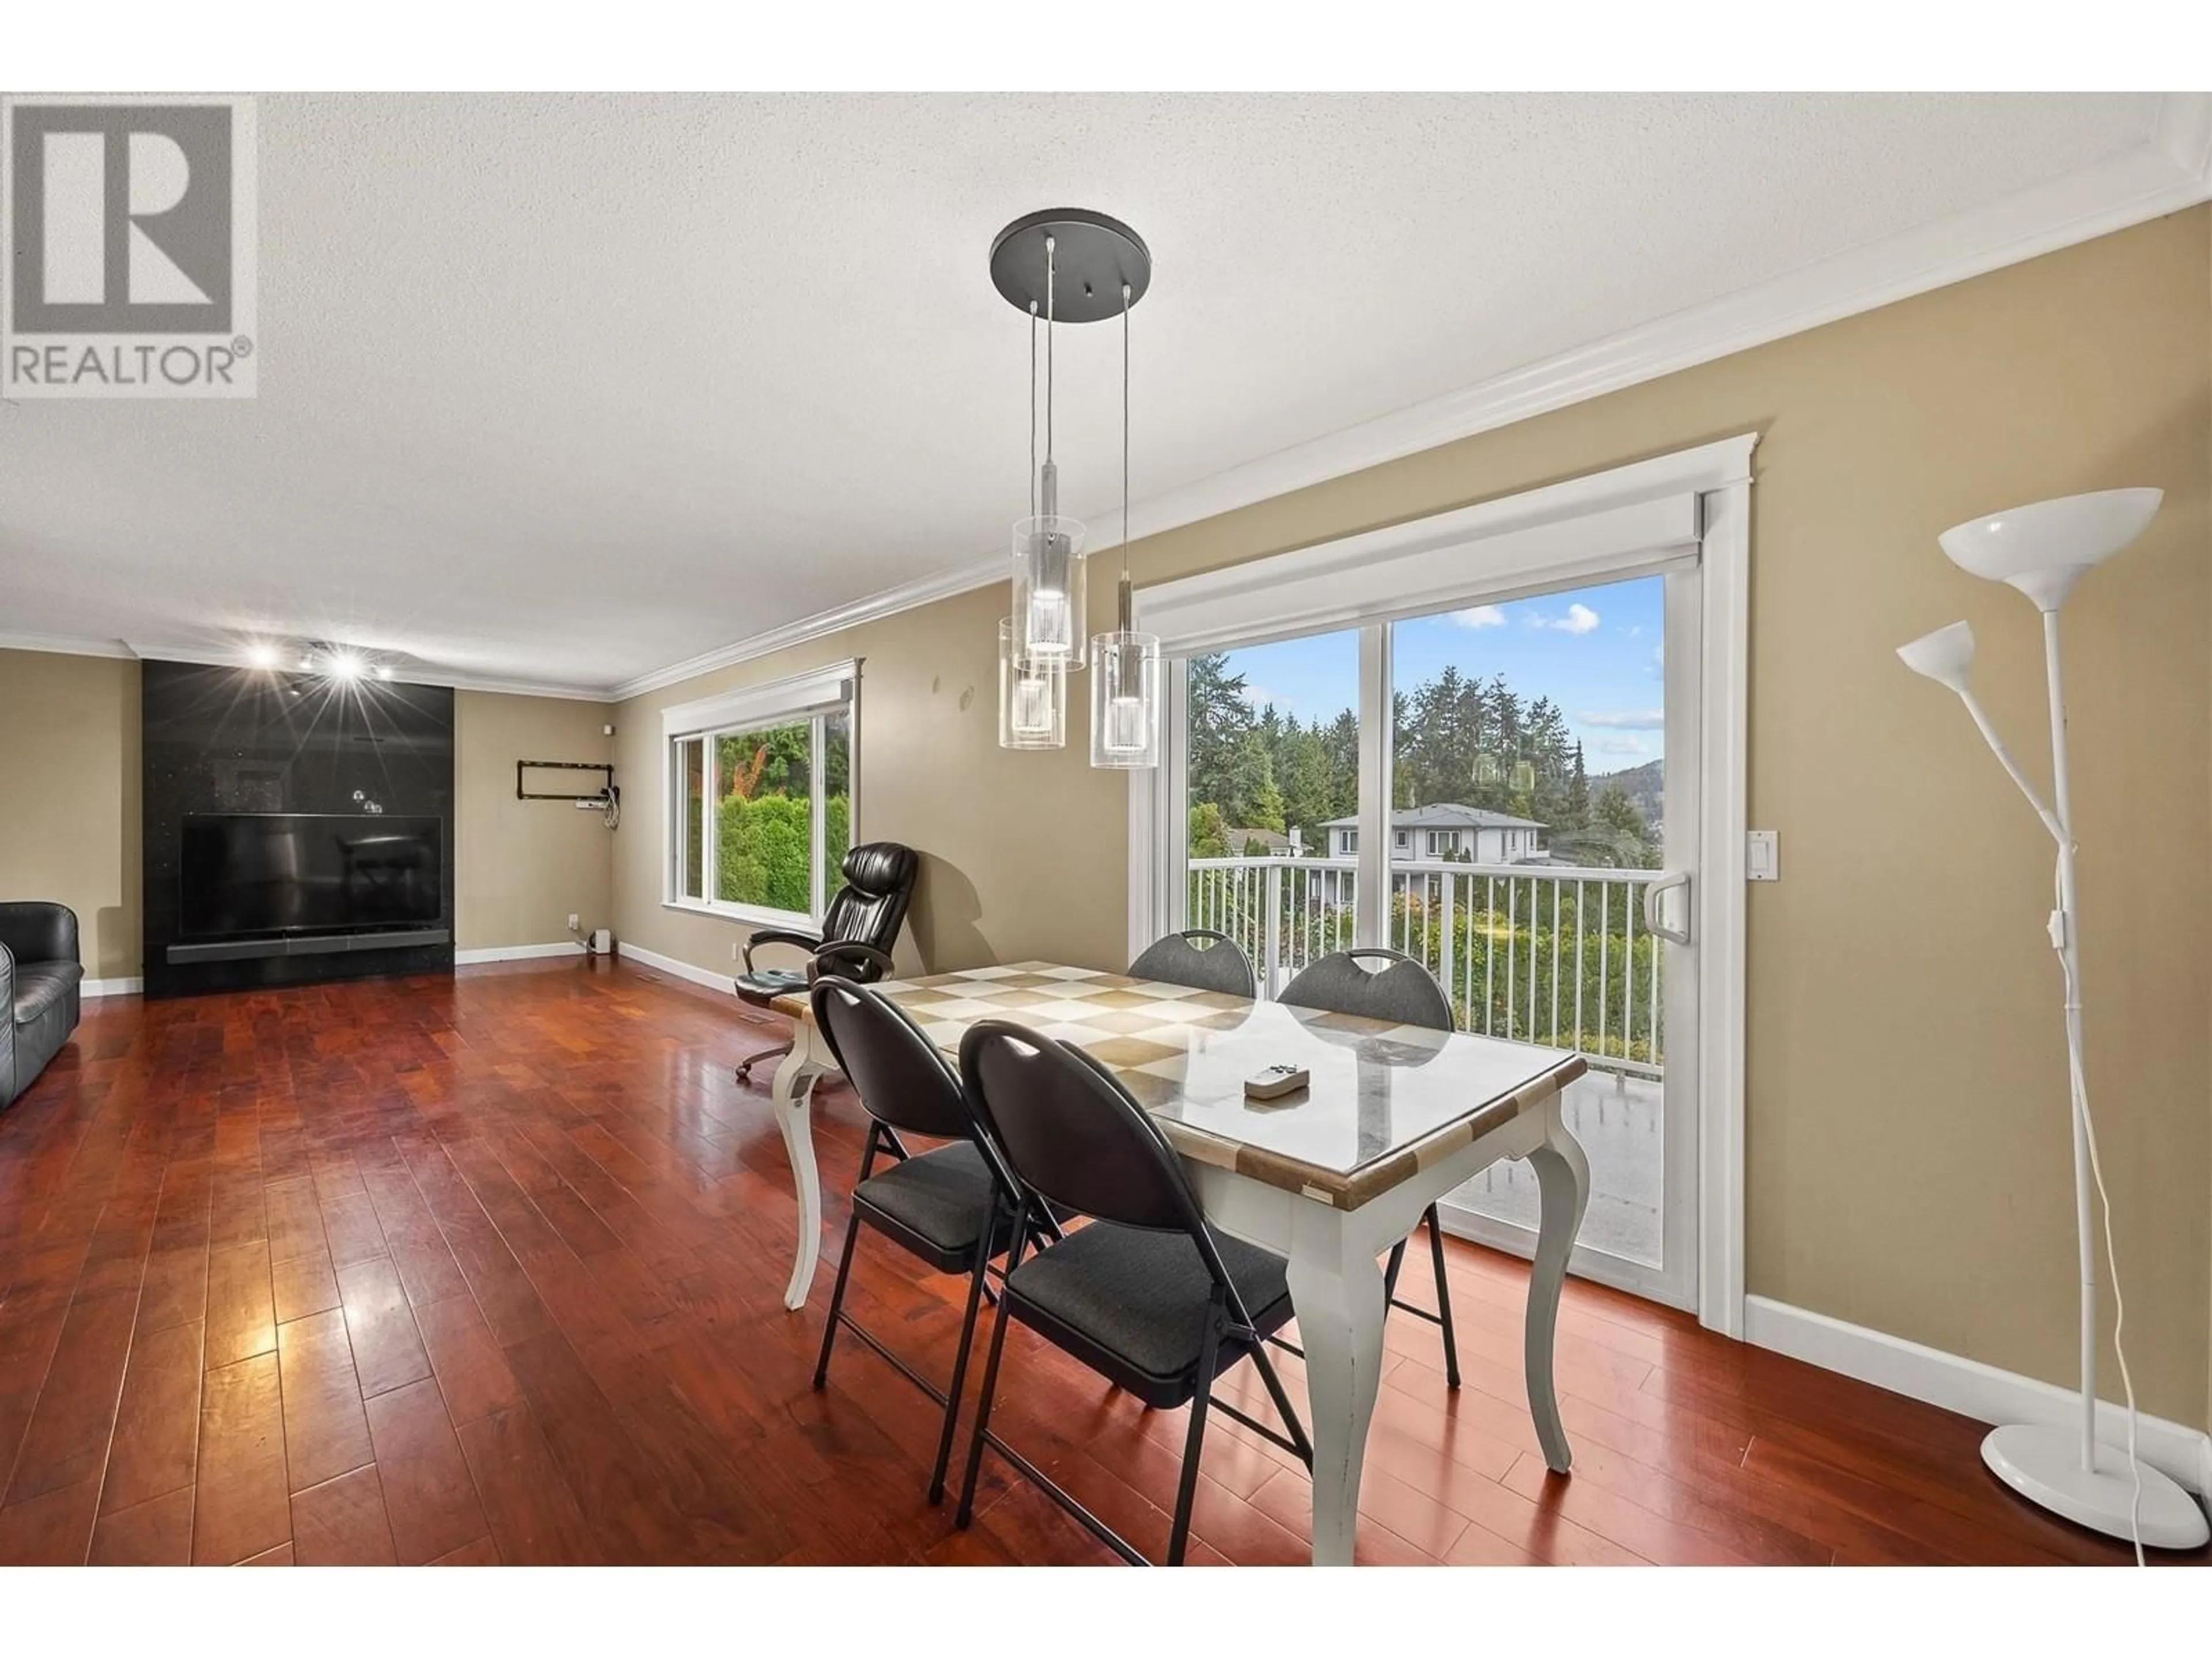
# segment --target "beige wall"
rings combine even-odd
[[[2212,210],[2197,209],[1594,401],[1162,535],[1132,550],[1139,582],[1155,581],[1453,507],[1751,429],[1762,433],[1753,494],[1750,792],[1752,823],[1782,832],[1784,880],[1749,893],[1747,1247],[1750,1291],[2064,1384],[2071,1379],[2075,1268],[2057,978],[2041,932],[2050,850],[1954,702],[1895,663],[1894,645],[1963,615],[1983,640],[1980,689],[2025,754],[2039,754],[2042,686],[2034,616],[2021,599],[1951,568],[1933,540],[1950,523],[2038,497],[2125,483],[2163,486],[2167,505],[2145,541],[2085,583],[2066,612],[2081,831],[2090,1050],[2142,1404],[2185,1421],[2212,1413],[2206,1311],[2212,1307],[2212,1122],[2204,985],[2212,978],[2212,871],[2203,854],[2212,818]],[[957,598],[631,701],[620,708],[617,762],[635,787],[616,850],[617,925],[625,939],[726,973],[738,927],[660,908],[658,708],[854,654],[866,658],[860,744],[860,834],[909,841],[927,855],[907,957],[935,968],[1029,954],[1113,966],[1124,959],[1125,787],[1086,766],[1084,750],[1012,756],[994,745],[994,589]]]
[[[613,713],[605,704],[463,690],[456,694],[456,943],[462,950],[566,941],[568,915],[576,913],[584,928],[612,926],[611,833],[599,815],[559,802],[520,800],[516,794],[517,760],[601,762],[610,758],[611,742],[601,731]],[[598,787],[598,774],[574,774],[578,791]],[[531,787],[547,792],[557,787],[540,773]]]
[[[88,976],[108,980],[141,974],[140,679],[137,661],[0,649],[0,775],[8,793],[0,817],[0,898],[46,897],[68,903],[80,916]],[[564,941],[568,913],[579,912],[586,927],[611,925],[610,833],[598,816],[558,804],[516,800],[514,767],[516,759],[605,760],[611,745],[600,728],[612,715],[605,704],[465,691],[456,693],[456,939],[461,949]]]
[[[0,649],[0,899],[59,901],[76,911],[87,975],[94,979],[126,978],[139,974],[141,860],[138,663],[131,660]]]

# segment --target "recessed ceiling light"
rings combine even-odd
[[[278,648],[270,642],[262,641],[252,642],[246,648],[246,658],[250,665],[258,670],[272,670],[279,665],[281,657]]]
[[[363,672],[364,665],[360,657],[352,652],[342,651],[333,653],[330,660],[330,672],[336,678],[349,680],[356,678]]]
[[[380,665],[376,671],[376,674],[379,678],[388,681],[393,678],[392,671],[389,665]]]

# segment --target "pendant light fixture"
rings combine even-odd
[[[1023,650],[1016,619],[1009,617],[999,623],[999,673],[1000,745],[1011,750],[1057,749],[1066,746],[1067,659],[1036,657]]]
[[[993,281],[1000,294],[1029,317],[1031,334],[1030,515],[1013,526],[1012,616],[1001,647],[1001,743],[1007,747],[1058,747],[1065,744],[1065,674],[1085,665],[1089,647],[1084,526],[1059,510],[1059,474],[1055,447],[1055,334],[1060,325],[1124,317],[1124,477],[1127,474],[1127,313],[1150,283],[1150,254],[1133,230],[1107,216],[1076,208],[1031,213],[1006,228],[994,241],[989,261]],[[1043,459],[1037,460],[1038,324],[1043,324]],[[1056,696],[1062,713],[1056,723],[1035,718]],[[1156,730],[1157,663],[1150,681]],[[1150,759],[1097,763],[1152,764]],[[1156,756],[1156,737],[1141,750]],[[1057,692],[1052,690],[1054,666],[1059,671]],[[1115,684],[1123,683],[1117,659]],[[1144,678],[1139,663],[1132,683]],[[1131,733],[1124,714],[1121,737]],[[1031,700],[1018,709],[1016,696]]]
[[[1063,659],[1081,667],[1085,624],[1085,526],[1078,520],[1058,512],[1058,471],[1054,451],[1054,331],[1057,317],[1057,237],[1048,229],[1044,236],[1044,459],[1040,467],[1036,459],[1037,302],[1030,300],[1030,514],[1012,526],[1013,617],[1020,635],[1019,643],[1026,655]]]
[[[1096,768],[1136,770],[1158,764],[1160,703],[1160,641],[1157,635],[1138,632],[1134,628],[1132,580],[1128,568],[1129,518],[1128,462],[1129,426],[1129,289],[1122,288],[1123,343],[1121,567],[1118,580],[1116,628],[1092,639],[1091,763]]]

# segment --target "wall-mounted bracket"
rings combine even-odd
[[[614,769],[611,764],[591,763],[517,761],[517,799],[599,803],[606,799],[613,788]],[[532,770],[548,771],[588,770],[604,775],[602,788],[581,793],[568,792],[531,792],[526,788],[527,773]]]

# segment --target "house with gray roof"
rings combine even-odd
[[[1455,803],[1437,803],[1396,810],[1392,817],[1392,857],[1401,859],[1450,859],[1482,864],[1504,864],[1531,861],[1545,857],[1541,836],[1547,826],[1536,821]],[[1338,858],[1357,857],[1358,820],[1349,817],[1325,822],[1328,855]]]

